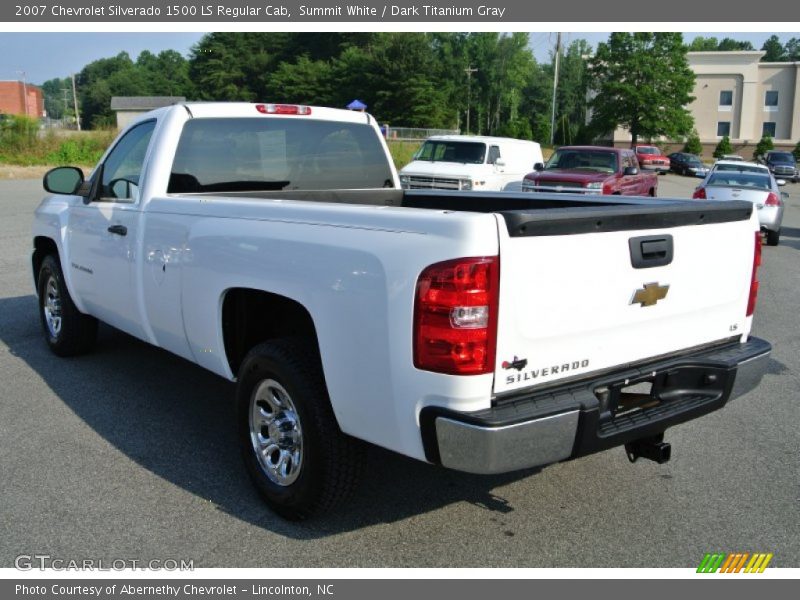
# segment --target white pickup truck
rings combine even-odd
[[[286,518],[304,518],[331,508],[354,488],[366,441],[417,459],[472,473],[496,473],[541,466],[624,445],[630,458],[670,459],[664,429],[719,408],[760,381],[771,346],[749,335],[756,297],[760,244],[758,220],[750,203],[537,194],[403,191],[376,122],[364,113],[295,105],[188,103],[152,111],[122,132],[86,180],[77,168],[59,166],[43,178],[50,194],[35,211],[32,264],[44,335],[54,354],[67,357],[91,349],[99,320],[237,382],[238,432],[248,472],[266,502]]]

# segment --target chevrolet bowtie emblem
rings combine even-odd
[[[643,307],[655,305],[659,300],[665,299],[669,289],[669,285],[661,286],[657,283],[646,283],[642,289],[637,289],[632,298],[630,304],[639,304]]]

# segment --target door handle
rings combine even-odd
[[[113,234],[123,236],[127,236],[127,228],[123,225],[115,225],[108,227],[107,231]]]

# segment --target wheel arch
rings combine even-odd
[[[258,289],[243,287],[231,287],[222,293],[220,314],[222,339],[226,360],[232,375],[236,377],[243,360],[251,348],[261,343],[278,338],[297,337],[308,339],[319,352],[319,344],[316,327],[311,314],[305,306],[292,298]]]
[[[31,259],[32,263],[32,273],[35,286],[38,280],[39,271],[45,257],[52,254],[61,262],[60,254],[57,243],[51,238],[46,236],[36,236],[33,241],[34,249]],[[62,262],[62,271],[64,271],[64,266]]]

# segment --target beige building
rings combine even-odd
[[[115,96],[111,98],[111,110],[115,112],[118,129],[126,128],[133,121],[142,115],[152,110],[163,107],[183,102],[185,103],[186,97],[168,96],[146,97],[142,96],[132,97],[121,97]]]
[[[695,100],[688,106],[694,117],[695,127],[706,150],[713,149],[724,135],[728,135],[735,150],[750,159],[755,145],[764,134],[769,134],[777,147],[793,148],[800,137],[800,62],[759,63],[764,51],[735,51],[727,52],[688,52],[688,63],[697,76],[693,93]],[[618,130],[614,136],[614,143],[621,145],[631,140],[627,130]]]

